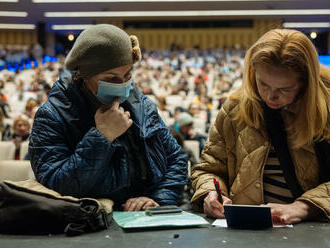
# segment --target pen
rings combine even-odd
[[[222,205],[223,203],[221,189],[220,190],[219,182],[214,178],[213,180],[217,194],[218,194],[218,200]]]

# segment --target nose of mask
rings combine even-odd
[[[128,80],[130,81],[120,84],[115,84],[102,81],[98,81],[98,87],[97,96],[100,101],[105,104],[108,105],[112,104],[112,103],[116,97],[120,97],[120,103],[124,102],[125,101],[129,98],[131,87],[131,80]]]

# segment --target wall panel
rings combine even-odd
[[[281,27],[282,21],[280,20],[255,20],[253,28],[212,28],[180,29],[137,29],[129,28],[125,30],[130,34],[134,34],[139,38],[141,47],[148,49],[166,49],[173,43],[177,44],[184,48],[191,48],[195,46],[198,46],[205,49],[206,48],[240,47],[247,48],[251,46],[262,34],[273,28]]]

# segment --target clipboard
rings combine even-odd
[[[226,219],[228,228],[249,229],[259,229],[272,228],[273,226],[271,212],[271,208],[268,206],[246,205],[224,205],[224,212]]]

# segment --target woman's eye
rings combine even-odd
[[[281,89],[281,92],[284,93],[288,93],[292,90],[288,89]]]
[[[266,88],[268,86],[266,84],[262,83],[260,83],[261,87]]]
[[[130,74],[129,74],[125,77],[126,81],[130,80],[132,76],[131,72]]]

